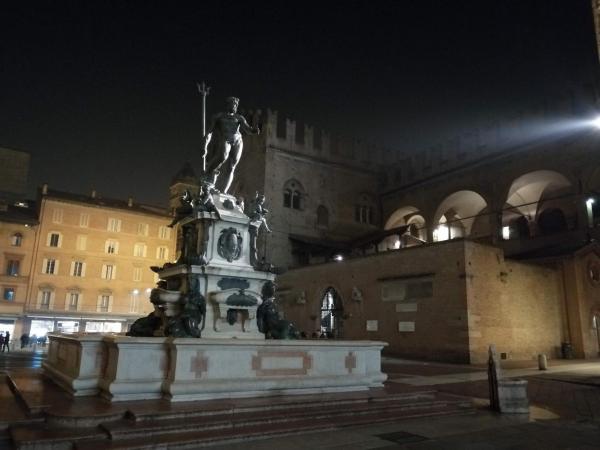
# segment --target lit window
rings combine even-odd
[[[20,247],[22,244],[22,234],[20,233],[16,233],[12,235],[11,240],[11,245],[16,247]]]
[[[6,274],[10,276],[17,276],[19,275],[20,267],[20,260],[16,260],[12,259],[11,260],[7,260],[6,270]]]
[[[80,261],[74,261],[72,267],[72,276],[80,277],[84,276],[84,267],[85,263]]]
[[[134,267],[133,272],[133,281],[138,282],[140,282],[142,279],[142,269],[139,267]]]
[[[79,226],[83,228],[87,228],[89,225],[89,221],[90,217],[88,213],[81,213],[80,216]]]
[[[136,243],[134,246],[134,256],[139,257],[145,257],[146,255],[146,250],[147,248],[145,244],[141,243]]]
[[[120,232],[121,228],[121,220],[119,219],[113,218],[109,218],[107,228],[108,231],[115,232]]]
[[[168,240],[170,237],[170,233],[171,229],[169,227],[165,226],[160,226],[159,229],[159,238],[164,240]]]
[[[112,240],[107,240],[105,246],[105,252],[108,254],[118,254],[118,248],[119,246],[118,241]]]
[[[76,250],[85,251],[87,247],[87,236],[85,235],[78,235],[76,239]]]
[[[110,308],[110,295],[101,295],[99,300],[98,311],[101,312],[109,312]]]
[[[138,226],[137,234],[141,236],[148,236],[148,233],[149,225],[145,223],[139,223]]]
[[[50,247],[60,247],[61,245],[61,237],[60,233],[49,233],[47,244]]]
[[[157,248],[157,259],[164,260],[168,259],[168,248],[162,246]]]
[[[116,272],[116,268],[114,265],[110,264],[104,264],[102,268],[102,278],[106,280],[110,280],[115,279]]]
[[[15,293],[15,289],[13,288],[4,288],[3,299],[9,301],[14,301]]]
[[[58,271],[58,263],[56,259],[45,259],[43,263],[43,267],[44,271],[43,273],[48,274],[56,274]]]
[[[50,309],[51,295],[52,295],[51,291],[47,290],[45,290],[41,292],[40,303],[40,309]]]
[[[68,309],[70,311],[76,311],[78,310],[79,298],[79,293],[75,292],[73,292],[69,294],[69,298]]]
[[[58,224],[62,223],[63,219],[63,210],[61,209],[54,209],[53,212],[52,218],[52,222]]]
[[[504,240],[509,240],[510,238],[510,227],[508,226],[503,226],[502,229],[502,236]]]

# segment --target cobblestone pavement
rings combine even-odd
[[[488,407],[488,388],[485,368],[471,366],[400,360],[385,358],[384,370],[389,376],[389,382],[471,397],[477,406],[476,414],[441,417],[428,417],[409,419],[390,424],[347,428],[229,444],[210,448],[214,450],[328,449],[335,450],[373,449],[436,450],[531,450],[578,449],[583,450],[600,449],[600,361],[551,362],[550,370],[543,372],[531,365],[527,367],[521,366],[503,371],[504,376],[510,378],[518,377],[527,379],[531,406],[529,415],[505,415],[492,412]],[[38,370],[44,356],[41,352],[25,352],[0,353],[0,370]]]

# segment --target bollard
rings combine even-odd
[[[538,354],[538,366],[539,370],[546,370],[548,369],[547,360],[547,356],[544,354]]]

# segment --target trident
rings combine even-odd
[[[204,81],[201,83],[197,83],[198,90],[202,97],[202,132],[203,142],[205,142],[206,136],[206,97],[209,93],[210,87],[206,85]],[[203,164],[203,173],[206,172],[206,161],[207,149],[204,143],[203,145],[205,146],[202,159],[203,159],[202,166]]]

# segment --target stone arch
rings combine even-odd
[[[434,215],[433,225],[436,227],[434,231],[434,240],[439,241],[455,238],[466,237],[480,237],[489,235],[489,221],[487,217],[488,203],[481,194],[471,190],[461,190],[448,195],[438,206]]]
[[[521,237],[528,237],[535,234],[555,232],[571,228],[576,226],[577,206],[568,195],[573,189],[573,184],[566,176],[558,172],[550,170],[537,170],[521,175],[512,182],[509,188],[502,213],[502,226],[508,233],[503,232],[504,238]]]
[[[384,229],[388,230],[399,227],[408,226],[409,228],[406,233],[412,237],[407,243],[410,245],[414,245],[420,242],[426,242],[427,238],[426,221],[423,214],[417,207],[411,206],[404,206],[393,212],[387,220]],[[386,238],[383,243],[386,248],[400,248],[400,240],[395,236],[391,236]]]

